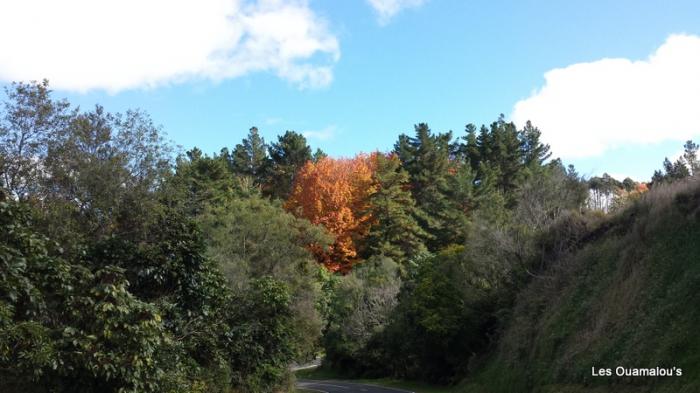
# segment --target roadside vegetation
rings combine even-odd
[[[700,321],[697,310],[700,250],[697,144],[687,141],[684,155],[675,162],[666,161],[649,184],[607,175],[586,179],[554,156],[534,125],[527,123],[521,130],[501,116],[487,126],[467,125],[461,134],[433,132],[424,122],[398,137],[393,150],[336,159],[310,147],[302,135],[289,130],[268,144],[254,126],[242,141],[210,155],[196,148],[180,152],[146,113],[136,110],[117,115],[99,106],[85,110],[53,97],[47,83],[16,83],[7,89],[0,115],[0,387],[3,392],[293,392],[291,366],[324,355],[321,369],[297,372],[297,377],[357,378],[423,392],[697,391],[700,343],[692,333]],[[676,366],[684,368],[682,379],[591,379],[591,366],[613,367],[622,364],[635,367]]]

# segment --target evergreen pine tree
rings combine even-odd
[[[426,250],[423,241],[429,236],[419,225],[416,217],[421,215],[409,190],[410,181],[408,173],[401,168],[399,159],[395,155],[387,156],[378,153],[374,156],[375,162],[374,182],[377,190],[369,198],[370,212],[373,222],[365,242],[364,254],[368,257],[374,255],[381,255],[389,257],[402,265],[409,257],[414,256]]]
[[[270,163],[268,168],[265,186],[263,190],[266,194],[276,198],[287,199],[291,191],[295,176],[301,167],[308,161],[312,159],[311,149],[308,145],[305,137],[302,135],[293,131],[288,131],[283,135],[278,137],[278,141],[269,147],[269,151]]]
[[[534,127],[530,121],[527,121],[525,126],[521,132],[523,141],[522,148],[523,149],[524,163],[526,167],[537,166],[541,166],[545,161],[551,157],[550,145],[541,143],[540,139],[541,135],[541,131],[536,127]]]
[[[688,170],[690,174],[695,175],[700,169],[700,163],[697,156],[698,149],[698,145],[691,140],[688,140],[684,145],[684,152],[683,157],[685,161]]]
[[[317,148],[312,157],[312,161],[317,162],[322,159],[328,157],[328,156],[324,151],[319,148]]]
[[[268,162],[267,149],[264,139],[260,136],[256,127],[252,127],[247,137],[243,139],[241,143],[236,146],[231,154],[231,167],[234,173],[240,176],[246,176],[252,179],[253,183],[257,185],[262,183],[265,170]]]
[[[481,159],[479,149],[477,143],[476,126],[473,124],[469,124],[465,128],[467,135],[463,139],[466,143],[460,148],[463,153],[463,159],[471,168],[475,173],[478,169]]]
[[[459,235],[459,224],[462,214],[449,198],[449,188],[448,179],[450,167],[450,148],[451,132],[437,134],[433,134],[427,124],[421,123],[415,126],[415,137],[401,135],[395,146],[395,151],[403,166],[410,176],[412,194],[418,207],[424,214],[419,215],[419,222],[422,228],[431,236],[428,242],[428,249],[437,250],[451,243],[460,242]]]

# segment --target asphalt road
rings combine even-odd
[[[303,392],[326,393],[413,393],[413,392],[406,390],[364,384],[354,383],[332,380],[297,380],[297,388]]]

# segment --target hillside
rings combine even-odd
[[[654,189],[622,211],[604,218],[588,229],[571,250],[547,265],[518,296],[508,324],[494,352],[476,374],[464,383],[465,391],[486,393],[521,392],[700,392],[700,337],[697,333],[700,319],[700,183],[696,180]],[[615,377],[617,366],[629,368],[681,368],[683,376],[661,377]],[[592,368],[611,368],[612,376],[592,377]]]

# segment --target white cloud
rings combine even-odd
[[[331,125],[319,130],[307,130],[302,132],[303,136],[308,139],[315,139],[324,141],[331,139],[335,136],[337,128],[335,125]]]
[[[526,99],[519,101],[515,107],[511,118],[520,126],[528,119],[542,130],[544,140],[551,144],[555,155],[567,158],[575,158],[599,155],[609,149],[630,144],[646,144],[672,140],[684,141],[700,134],[700,37],[689,35],[672,35],[647,60],[633,61],[622,58],[600,60],[588,63],[577,63],[564,68],[551,70],[545,74],[545,85]]]
[[[388,23],[393,17],[402,10],[408,8],[420,7],[427,0],[367,0],[371,7],[374,9],[378,16],[379,23],[383,25]]]
[[[11,0],[0,2],[0,81],[49,79],[54,88],[78,91],[102,89],[112,92],[139,87],[148,87],[194,79],[218,81],[258,71],[270,72],[301,87],[317,87],[329,84],[332,79],[332,67],[340,55],[338,41],[325,24],[309,7],[307,0],[213,0],[203,1],[181,0]]]

